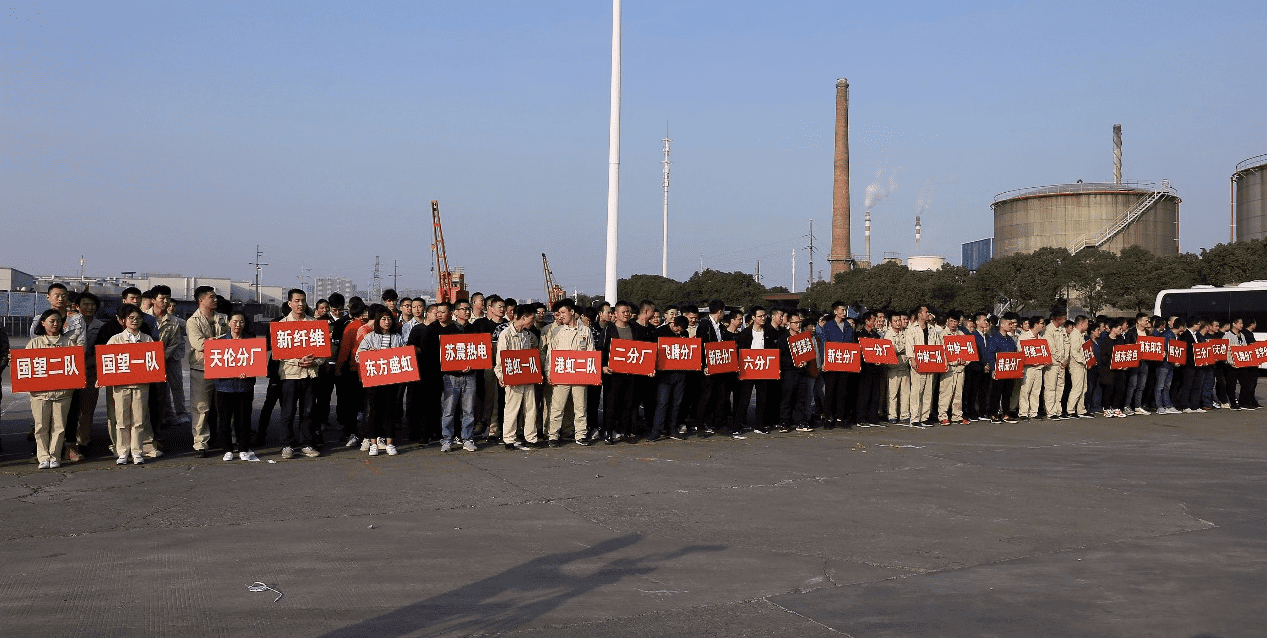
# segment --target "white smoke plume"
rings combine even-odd
[[[934,191],[934,183],[931,178],[926,180],[922,188],[916,203],[916,209],[917,215],[925,213],[932,203]]]
[[[875,180],[865,188],[865,207],[868,211],[875,205],[887,197],[895,191],[897,187],[896,176],[900,169],[896,169],[891,172],[889,176],[887,186],[884,180],[884,170],[881,168],[876,170]]]

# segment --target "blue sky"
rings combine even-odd
[[[440,200],[450,265],[464,267],[473,290],[541,298],[540,252],[548,253],[555,276],[569,291],[602,293],[605,244],[611,9],[609,2],[2,2],[0,5],[0,207],[11,231],[0,237],[0,263],[33,272],[76,272],[81,253],[91,275],[133,270],[251,278],[255,244],[266,253],[265,282],[291,286],[302,268],[368,283],[376,256],[398,267],[400,287],[432,288],[429,200]],[[753,271],[759,258],[766,285],[791,285],[791,251],[798,248],[797,289],[805,287],[809,220],[815,220],[815,270],[825,270],[830,233],[835,79],[850,79],[854,252],[862,253],[863,196],[878,171],[895,190],[873,207],[873,253],[914,254],[913,217],[923,216],[922,254],[939,254],[958,264],[960,243],[992,235],[992,196],[1018,187],[1112,178],[1111,125],[1123,123],[1125,179],[1173,182],[1182,198],[1181,248],[1190,252],[1228,240],[1228,179],[1237,161],[1267,152],[1261,61],[1267,51],[1261,7],[1251,3],[1086,2],[866,3],[624,2],[620,275],[660,272],[661,142],[667,124],[673,141],[669,275],[683,280],[700,267]]]

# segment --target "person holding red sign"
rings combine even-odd
[[[1109,417],[1125,417],[1123,410],[1125,403],[1126,377],[1123,371],[1111,368],[1114,346],[1127,345],[1125,332],[1129,329],[1129,321],[1125,318],[1110,319],[1109,328],[1100,338],[1100,351],[1105,354],[1098,361],[1099,380],[1104,389],[1104,416]]]
[[[256,378],[242,375],[235,378],[220,378],[214,380],[215,400],[218,425],[217,435],[225,451],[223,461],[232,461],[236,456],[243,461],[259,461],[252,449],[251,416]],[[239,309],[230,312],[228,325],[230,332],[218,339],[244,339],[248,321],[245,311]]]
[[[602,352],[604,408],[602,431],[602,438],[610,445],[622,440],[633,442],[632,434],[637,410],[636,395],[637,390],[636,375],[629,373],[612,371],[611,362],[613,354],[611,345],[614,340],[651,341],[652,335],[644,331],[643,327],[633,320],[633,303],[619,299],[614,307],[613,322],[607,325],[604,343],[607,349]]]
[[[679,419],[679,411],[683,402],[688,372],[680,370],[666,370],[657,373],[656,405],[652,429],[647,441],[654,442],[667,434],[671,438],[675,435]],[[682,338],[686,336],[686,331],[690,321],[681,315],[675,315],[656,332],[656,337]]]
[[[65,389],[30,392],[31,409],[34,421],[34,433],[38,468],[43,469],[59,467],[70,413],[73,390]],[[27,349],[61,348],[81,345],[62,332],[63,317],[57,310],[51,308],[42,314],[35,329],[36,335],[27,345]]]
[[[284,427],[285,437],[281,454],[283,459],[294,458],[295,447],[301,447],[300,451],[305,457],[314,458],[320,456],[314,440],[314,421],[311,414],[316,400],[314,383],[319,367],[327,358],[309,354],[297,359],[286,359],[281,361],[279,376],[281,380],[281,420]],[[287,299],[291,312],[278,322],[314,321],[313,317],[307,314],[306,293],[300,289],[289,289]]]
[[[854,421],[865,426],[875,426],[881,424],[880,412],[883,407],[886,383],[883,364],[868,363],[864,360],[860,362],[860,372],[858,378],[857,398],[854,410]],[[879,332],[881,323],[880,315],[871,311],[866,311],[860,316],[861,328],[854,333],[855,340],[862,338],[880,339],[883,335]]]
[[[553,385],[549,409],[548,446],[558,447],[563,425],[564,411],[570,398],[573,408],[574,440],[577,445],[590,446],[587,436],[588,432],[586,403],[587,399],[587,385]],[[552,310],[556,316],[544,345],[545,352],[544,361],[552,361],[553,350],[594,351],[593,337],[588,328],[578,325],[574,301],[566,297],[554,303]],[[549,381],[550,366],[544,366]]]
[[[848,391],[850,372],[821,372],[823,380],[823,414],[826,428],[840,426],[848,428],[862,415],[854,413],[853,405]],[[831,306],[832,318],[823,325],[821,331],[824,342],[843,343],[856,343],[854,329],[847,319],[848,308],[844,301],[833,301]],[[789,389],[788,383],[784,383],[783,390],[785,394]],[[781,405],[780,411],[783,418],[786,411]],[[786,398],[780,404],[787,405]]]
[[[1016,385],[1015,379],[1002,378],[993,378],[997,354],[1002,353],[1014,353],[1018,351],[1017,341],[1012,337],[1020,317],[1016,312],[1007,312],[1000,318],[997,329],[991,331],[987,337],[983,353],[985,374],[990,377],[990,387],[985,408],[983,414],[991,415],[991,423],[1016,422],[1009,412],[1011,395]]]
[[[366,414],[362,424],[361,437],[363,441],[368,442],[367,451],[369,456],[378,456],[380,443],[384,444],[384,451],[389,455],[397,455],[398,451],[394,444],[396,427],[399,420],[400,394],[398,385],[391,384],[365,388],[366,402]],[[360,361],[360,353],[366,351],[403,347],[403,342],[398,330],[393,312],[386,306],[381,306],[379,312],[371,317],[372,331],[362,339],[357,349],[356,360]]]
[[[746,427],[758,433],[768,433],[768,425],[765,420],[769,387],[778,381],[759,379],[739,380],[738,389],[735,396],[734,413],[729,432],[735,439],[743,439],[742,432]],[[782,342],[774,329],[767,329],[766,323],[769,317],[765,308],[759,305],[753,307],[749,315],[749,325],[738,332],[735,338],[736,343],[741,355],[744,350],[781,348]],[[755,390],[756,397],[755,413],[752,419],[748,418],[750,404]],[[812,431],[807,421],[803,426],[803,431]],[[784,429],[793,425],[791,422],[783,422]]]
[[[1243,333],[1244,323],[1243,319],[1238,317],[1232,320],[1223,336],[1229,343],[1229,355],[1227,364],[1223,371],[1225,380],[1225,393],[1228,401],[1228,405],[1231,409],[1240,410],[1246,398],[1245,393],[1246,384],[1243,379],[1242,371],[1246,369],[1254,370],[1254,367],[1244,368],[1238,368],[1233,365],[1232,356],[1233,348],[1243,347],[1248,345]],[[1237,397],[1236,388],[1239,380],[1241,387],[1241,395]]]
[[[1144,408],[1144,392],[1150,370],[1149,363],[1145,360],[1140,360],[1138,366],[1127,370],[1124,375],[1127,377],[1126,396],[1124,411],[1128,414],[1147,415],[1152,414]],[[1125,333],[1127,344],[1138,344],[1140,337],[1152,337],[1152,328],[1149,313],[1137,313],[1134,326]]]
[[[1042,388],[1044,370],[1051,365],[1050,363],[1038,364],[1029,364],[1030,348],[1024,347],[1027,360],[1019,398],[1019,418],[1025,421],[1038,418],[1038,414]],[[1026,341],[1041,340],[1042,332],[1046,321],[1040,316],[1031,316],[1028,322],[1029,328],[1023,331],[1020,336],[1022,346],[1027,346]]]
[[[790,350],[788,339],[780,337],[778,341],[782,390],[780,400],[780,422],[786,426],[795,424],[797,431],[811,431],[813,419],[812,411],[814,379],[811,375],[812,366],[810,362],[795,363]],[[790,337],[804,332],[805,312],[798,309],[787,314],[787,328]],[[753,429],[757,434],[769,432],[758,423]],[[844,394],[844,388],[840,386],[839,391]]]
[[[947,426],[952,423],[969,424],[968,420],[964,418],[963,405],[963,396],[966,360],[959,358],[952,358],[948,353],[947,372],[942,374],[939,387],[938,418],[940,425]],[[952,310],[946,313],[944,329],[940,337],[944,344],[945,336],[962,334],[960,328],[961,312]]]
[[[1069,335],[1065,327],[1066,311],[1061,306],[1052,309],[1047,327],[1042,333],[1042,338],[1047,341],[1053,363],[1043,371],[1043,399],[1046,418],[1054,420],[1068,419],[1067,412],[1062,405],[1065,387],[1065,378],[1069,363],[1070,346]]]
[[[498,384],[504,391],[504,408],[501,420],[501,436],[506,449],[527,450],[540,445],[536,426],[537,416],[537,396],[538,386],[535,382],[518,385],[506,385],[503,355],[512,351],[538,348],[536,336],[528,329],[535,319],[535,308],[529,304],[514,307],[511,322],[500,330],[497,339],[494,372]],[[523,425],[523,434],[527,444],[518,441],[518,432],[521,421]]]
[[[144,464],[142,443],[152,437],[151,425],[147,418],[147,407],[149,395],[149,384],[114,386],[109,389],[113,395],[116,413],[117,431],[115,449],[118,466],[127,464],[129,451],[131,452],[132,462],[137,465]],[[119,319],[123,321],[124,330],[109,339],[106,345],[152,342],[153,338],[140,331],[144,321],[139,307],[131,304],[123,304],[116,313]]]
[[[910,417],[910,376],[911,372],[906,347],[908,317],[904,312],[895,311],[891,313],[888,327],[884,333],[883,338],[889,341],[898,357],[898,364],[886,364],[887,410],[888,424],[909,423]]]
[[[920,427],[928,423],[932,407],[933,384],[937,373],[920,373],[912,363],[910,367],[910,426]],[[941,336],[935,325],[932,325],[932,313],[927,305],[921,305],[911,311],[910,315],[913,319],[905,333],[905,352],[908,362],[915,359],[915,345],[941,345]]]

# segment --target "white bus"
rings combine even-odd
[[[1250,319],[1256,319],[1258,324],[1253,334],[1256,341],[1267,340],[1267,281],[1257,280],[1232,286],[1220,287],[1204,285],[1186,289],[1172,289],[1159,291],[1155,301],[1154,314],[1164,318],[1177,315],[1192,318],[1216,319],[1222,322],[1229,322],[1236,318],[1244,318],[1248,327]],[[1267,368],[1266,363],[1259,368]]]

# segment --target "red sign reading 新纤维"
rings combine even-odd
[[[707,371],[710,375],[715,374],[733,373],[738,372],[739,368],[738,352],[736,342],[732,341],[724,341],[722,342],[711,342],[705,345],[705,363]]]
[[[860,372],[862,359],[861,346],[855,343],[825,342],[824,347],[824,360],[822,368],[823,372]]]
[[[278,360],[286,360],[301,359],[307,356],[326,358],[331,356],[330,324],[323,320],[314,320],[310,321],[276,321],[269,324],[272,358]]]
[[[642,341],[621,339],[612,339],[609,345],[608,360],[608,366],[612,372],[645,376],[651,374],[655,371],[656,357],[656,344]]]
[[[979,357],[976,346],[976,338],[972,335],[950,335],[943,338],[948,361],[962,361],[967,362],[978,361]]]
[[[204,342],[205,379],[267,376],[268,357],[267,340],[263,337],[248,339],[213,339]]]
[[[780,378],[780,372],[779,349],[748,349],[739,351],[740,364],[739,375],[739,380],[775,380]]]
[[[498,354],[501,363],[502,383],[506,386],[530,385],[542,382],[543,378],[542,371],[539,363],[540,355],[538,349],[500,350]]]
[[[11,351],[11,383],[13,392],[36,392],[58,390],[80,389],[86,387],[84,348],[74,347],[58,347],[54,348],[20,349]]]
[[[669,371],[697,371],[701,369],[702,348],[700,338],[659,337],[657,344],[657,369]]]
[[[887,339],[861,338],[859,342],[862,352],[864,362],[871,364],[890,364],[895,365],[899,363],[898,355],[891,341]]]
[[[361,382],[364,388],[419,381],[420,375],[417,364],[415,348],[408,346],[402,347],[358,351],[357,356]]]
[[[162,341],[127,343],[95,346],[95,351],[97,366],[97,385],[103,387],[130,385],[142,385],[152,383],[161,383],[166,381],[164,351]]]
[[[601,353],[597,351],[565,350],[552,350],[550,354],[550,364],[548,380],[551,385],[601,385]]]
[[[911,362],[917,373],[925,374],[947,372],[947,367],[945,348],[939,345],[923,345],[915,344],[913,348],[913,358]]]

